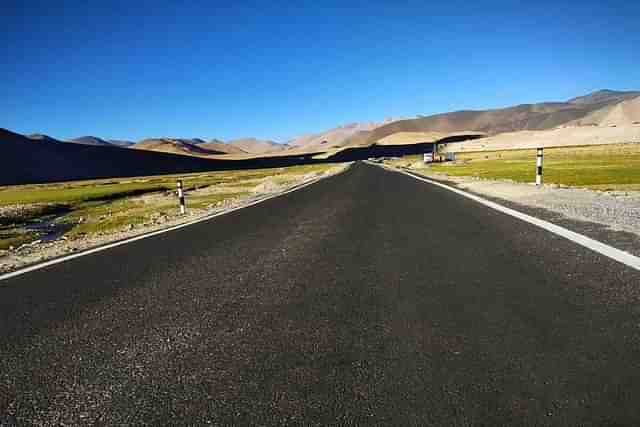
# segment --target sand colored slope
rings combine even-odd
[[[232,145],[248,153],[257,154],[269,153],[281,151],[286,150],[290,148],[290,146],[286,144],[280,144],[273,141],[267,140],[262,140],[254,138],[242,138],[240,139],[232,140],[227,143]]]
[[[312,151],[325,150],[338,148],[346,145],[348,139],[359,132],[371,131],[379,127],[396,121],[396,119],[389,118],[381,122],[373,122],[351,123],[324,131],[316,134],[309,134],[300,136],[291,140],[289,144],[295,147],[304,147],[307,152]]]
[[[615,104],[615,103],[640,96],[640,91],[617,91],[604,89],[583,96],[579,96],[571,99],[567,102],[576,105],[603,104]]]
[[[246,152],[237,146],[230,144],[224,142],[219,140],[213,139],[208,142],[199,144],[199,147],[209,150],[218,152],[226,154],[246,154]]]
[[[603,118],[599,124],[602,125],[623,125],[640,124],[640,96],[631,100],[625,101],[612,107],[609,111]]]
[[[564,102],[547,102],[532,104],[524,104],[503,108],[487,110],[475,110],[457,111],[398,121],[379,127],[371,131],[359,132],[350,137],[346,145],[359,146],[371,144],[393,134],[400,132],[434,132],[478,131],[491,135],[495,135],[505,132],[513,132],[525,130],[542,130],[551,129],[584,118],[589,114],[607,107],[615,105],[625,100],[638,96],[638,92],[624,92],[603,90]]]
[[[613,105],[609,105],[593,112],[581,119],[573,121],[567,124],[569,126],[587,126],[592,125],[605,126],[618,125],[616,126],[632,125],[640,122],[640,97],[636,97]]]
[[[540,131],[524,131],[505,133],[485,138],[455,143],[446,144],[443,150],[453,152],[484,151],[554,147],[589,145],[595,145],[640,142],[640,125],[630,125],[626,126],[607,127],[593,126],[571,127]]]
[[[201,147],[202,144],[195,143],[194,140],[163,138],[152,138],[141,141],[130,148],[141,150],[145,150],[177,154],[196,156],[206,156],[226,154],[222,152]]]

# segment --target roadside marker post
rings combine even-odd
[[[538,148],[537,150],[536,163],[536,186],[541,186],[543,181],[542,175],[543,157],[543,148]]]
[[[177,183],[177,194],[179,198],[180,208],[180,210],[181,214],[185,214],[186,209],[185,208],[185,203],[182,180],[178,180]]]

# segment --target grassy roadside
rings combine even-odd
[[[175,192],[177,179],[183,180],[187,202],[188,212],[206,211],[233,200],[261,192],[262,187],[276,188],[300,181],[306,175],[323,173],[335,165],[306,165],[283,168],[235,171],[223,171],[192,174],[97,180],[44,184],[0,187],[0,250],[7,250],[43,237],[58,229],[64,229],[63,233],[57,233],[56,238],[75,239],[90,235],[102,235],[146,225],[156,225],[178,218],[178,204]]]
[[[600,190],[640,190],[640,144],[630,143],[598,146],[546,148],[544,152],[544,181],[549,183]],[[535,168],[536,154],[535,150],[509,150],[503,151],[459,153],[456,157],[456,161],[430,165],[421,165],[421,156],[411,156],[390,162],[397,166],[410,166],[418,170],[442,173],[452,176],[473,176],[486,179],[509,180],[528,183],[535,181]]]

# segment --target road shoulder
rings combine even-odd
[[[548,209],[537,207],[528,206],[498,197],[471,191],[463,187],[457,182],[435,179],[431,176],[402,168],[402,169],[387,165],[375,165],[391,171],[405,174],[426,182],[430,182],[473,199],[490,207],[531,223],[575,242],[636,269],[640,270],[640,237],[634,233],[613,230],[601,224],[578,220]]]

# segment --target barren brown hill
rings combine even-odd
[[[500,134],[489,137],[448,144],[444,147],[445,151],[458,152],[492,151],[517,149],[546,148],[554,147],[573,146],[600,145],[626,143],[640,143],[640,125],[626,125],[613,127],[607,126],[578,126],[557,128],[549,130],[537,131],[522,131]]]
[[[357,133],[363,131],[370,131],[394,121],[394,119],[389,118],[382,122],[351,123],[324,131],[316,134],[311,134],[305,135],[292,139],[288,144],[294,147],[304,147],[308,151],[324,150],[343,146],[348,139]]]
[[[303,159],[299,156],[285,156],[256,158],[240,160],[207,158],[150,151],[142,149],[125,149],[112,146],[96,146],[81,144],[63,143],[57,144],[37,143],[23,135],[0,128],[0,154],[2,158],[2,167],[0,167],[0,186],[91,179],[176,174],[221,170],[231,170],[284,167],[293,165],[315,163],[308,157]]]
[[[92,136],[81,136],[83,137],[74,138],[67,141],[66,142],[81,144],[85,145],[102,146],[114,146],[114,145],[98,137]]]
[[[32,140],[37,142],[58,143],[63,142],[59,140],[44,134],[36,134],[38,133],[34,134],[27,135],[28,138]]]
[[[226,154],[246,154],[248,153],[237,146],[229,144],[217,139],[213,139],[208,142],[203,143],[199,144],[199,147],[204,148],[208,150],[220,152]]]
[[[640,96],[626,100],[614,105],[610,105],[595,111],[580,119],[568,123],[567,125],[580,126],[596,125],[599,126],[623,126],[627,125],[640,124]]]
[[[523,130],[540,130],[551,129],[556,127],[584,117],[597,110],[617,104],[632,96],[633,92],[599,91],[589,95],[564,102],[552,102],[533,104],[525,104],[499,109],[474,111],[470,110],[446,113],[406,120],[401,120],[382,126],[371,131],[359,132],[350,137],[346,144],[350,146],[358,146],[369,145],[383,138],[398,132],[441,132],[478,131],[490,135],[506,132],[513,132]]]
[[[568,101],[569,103],[581,105],[590,104],[611,104],[640,96],[640,91],[615,91],[606,89],[604,90],[600,90],[587,95],[574,98]]]
[[[196,142],[201,140],[170,138],[151,138],[138,142],[130,148],[141,150],[145,150],[177,154],[196,156],[207,156],[225,154],[224,152],[220,151],[207,149],[206,147],[202,147],[202,144]]]
[[[32,142],[38,139],[32,139],[29,137],[16,133],[4,128],[0,128],[0,143],[18,143],[22,144],[23,143],[27,144]]]
[[[248,153],[257,154],[272,153],[281,151],[289,149],[291,147],[287,144],[280,144],[273,141],[267,140],[261,140],[254,138],[243,138],[234,140],[228,142],[228,144],[232,145]]]
[[[110,143],[110,144],[122,147],[129,147],[136,143],[132,142],[134,141],[122,140],[116,140],[110,139],[106,141]]]
[[[453,140],[458,141],[467,139],[471,140],[487,136],[479,132],[474,132],[466,131],[446,133],[433,131],[431,132],[398,132],[381,139],[376,142],[377,145],[401,145],[418,144]]]

